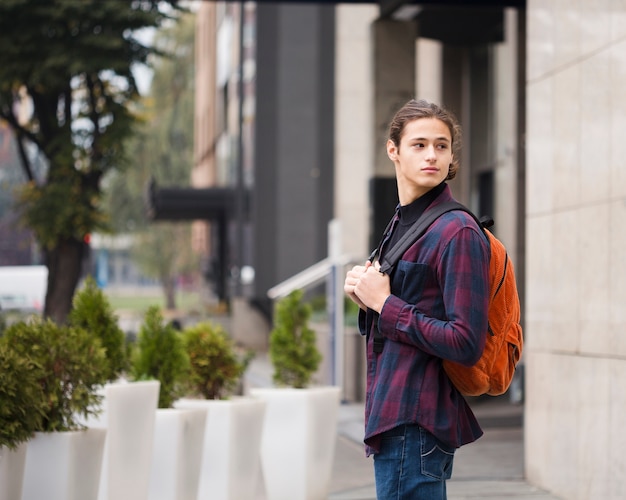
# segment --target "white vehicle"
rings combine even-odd
[[[33,265],[35,266],[0,266],[0,310],[42,311],[44,306],[47,283],[48,271],[46,266]]]

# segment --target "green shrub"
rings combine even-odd
[[[99,338],[105,351],[108,366],[107,373],[107,381],[114,381],[128,368],[128,361],[125,342],[125,334],[118,325],[118,319],[104,293],[100,290],[92,277],[88,277],[85,282],[83,288],[76,293],[73,300],[73,307],[69,317],[69,324],[83,329]]]
[[[147,311],[136,342],[132,365],[132,375],[136,380],[157,379],[160,383],[159,408],[169,408],[177,398],[183,395],[189,372],[189,360],[184,347],[182,336],[171,324],[166,324],[158,306],[150,306]]]
[[[5,332],[4,340],[18,356],[39,367],[38,378],[47,403],[39,430],[45,432],[75,430],[83,427],[79,422],[80,417],[86,418],[99,412],[101,400],[98,390],[106,381],[107,367],[105,354],[98,338],[79,328],[57,325],[50,320],[34,319],[30,323],[19,322],[9,326]]]
[[[40,367],[31,359],[18,355],[2,338],[0,340],[0,447],[7,447],[14,450],[20,443],[27,441],[34,433],[42,428],[42,422],[47,402],[40,381],[42,374]]]
[[[184,330],[185,347],[190,360],[191,368],[190,384],[193,391],[206,399],[221,399],[232,393],[238,385],[253,354],[249,352],[243,359],[239,358],[232,340],[219,324],[208,322],[203,322]]]
[[[344,324],[347,326],[358,327],[358,320],[359,306],[346,296],[344,302]]]
[[[311,315],[311,306],[302,301],[303,294],[302,290],[297,290],[277,302],[275,324],[270,334],[269,355],[274,368],[273,380],[277,385],[303,388],[308,386],[321,361],[322,357],[316,345],[316,333],[308,326]]]

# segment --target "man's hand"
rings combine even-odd
[[[381,312],[386,300],[391,293],[390,286],[390,280],[389,276],[380,272],[380,265],[377,261],[374,265],[370,265],[365,268],[354,285],[353,292],[362,304],[379,313]]]
[[[370,261],[367,261],[364,266],[359,265],[355,266],[347,273],[346,278],[344,284],[344,291],[349,298],[358,305],[361,309],[366,310],[367,306],[362,302],[355,293],[355,288],[359,281],[361,277],[367,270],[372,265]]]

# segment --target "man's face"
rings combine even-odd
[[[395,165],[400,203],[405,205],[410,203],[444,181],[448,174],[453,157],[450,131],[445,123],[435,118],[422,118],[406,123],[398,148],[390,139],[387,144],[388,155]]]

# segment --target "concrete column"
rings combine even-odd
[[[271,305],[265,294],[268,289],[325,258],[327,254],[327,224],[333,218],[334,168],[334,61],[335,43],[334,6],[285,2],[259,3],[257,10],[256,90],[258,98],[256,102],[254,190],[252,194],[253,262],[255,269],[255,300],[270,313]]]
[[[405,103],[414,97],[415,87],[416,35],[417,36],[416,22],[409,21],[378,20],[372,24],[373,36],[373,46],[374,118],[373,143],[374,175],[371,181],[370,192],[371,199],[370,204],[373,211],[372,232],[369,245],[374,246],[378,241],[397,203],[397,193],[394,168],[387,156],[385,147],[389,123],[396,111]]]
[[[391,177],[395,175],[392,164],[387,157],[384,146],[386,142],[388,125],[395,112],[406,102],[414,97],[415,90],[416,30],[416,24],[411,21],[378,20],[372,24],[374,44],[374,111],[374,146],[375,176]]]

